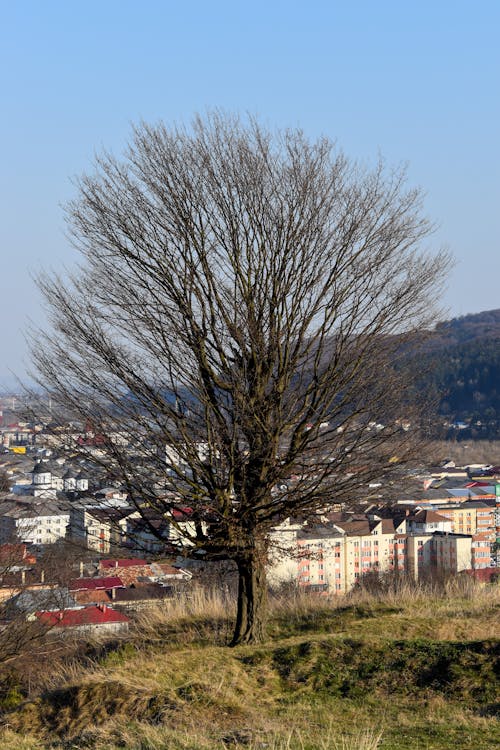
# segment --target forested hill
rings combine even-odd
[[[467,315],[437,324],[435,330],[436,336],[442,338],[443,342],[448,345],[452,345],[480,339],[493,339],[500,340],[500,309]]]
[[[500,309],[465,316],[439,323],[425,346],[432,374],[425,377],[425,384],[435,388],[439,396],[439,413],[451,425],[448,429],[448,436],[460,439],[481,438],[500,439]]]

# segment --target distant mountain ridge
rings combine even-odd
[[[423,376],[420,386],[432,388],[438,397],[439,403],[438,411],[446,425],[447,436],[459,439],[481,438],[488,439],[500,439],[500,308],[468,315],[438,323],[424,346],[425,365],[429,366],[430,372]]]
[[[473,314],[469,314],[436,324],[435,333],[442,336],[450,342],[459,343],[474,339],[485,338],[500,338],[500,309],[497,309]]]

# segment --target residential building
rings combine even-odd
[[[127,526],[127,517],[135,510],[131,508],[104,508],[101,502],[89,499],[71,504],[69,520],[69,535],[72,541],[80,544],[84,547],[103,554],[109,554],[112,549],[122,545],[126,536]]]
[[[51,611],[38,611],[35,615],[36,619],[59,636],[62,632],[83,634],[87,636],[103,632],[117,634],[128,631],[130,619],[121,612],[116,611],[106,604],[99,604],[77,609],[71,609]]]
[[[65,538],[70,516],[68,508],[61,502],[57,502],[53,500],[38,500],[29,496],[25,496],[0,515],[0,543],[16,541],[27,544],[40,545],[52,544],[60,539]]]

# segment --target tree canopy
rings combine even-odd
[[[80,178],[77,199],[67,207],[71,238],[83,257],[80,268],[68,279],[45,275],[39,280],[50,310],[52,327],[46,347],[33,347],[39,381],[50,394],[53,404],[96,425],[105,436],[120,435],[122,439],[104,439],[102,462],[126,483],[130,496],[154,534],[153,514],[168,519],[177,530],[179,550],[186,555],[233,560],[239,572],[238,614],[233,643],[261,639],[269,529],[288,516],[313,513],[331,503],[352,500],[361,486],[410,453],[408,434],[401,429],[401,418],[413,418],[403,396],[408,368],[397,368],[407,336],[432,322],[448,262],[446,252],[429,253],[424,244],[432,228],[422,213],[421,192],[407,188],[403,170],[388,170],[381,161],[371,170],[351,161],[325,137],[312,142],[299,130],[270,132],[256,121],[214,113],[185,128],[143,124],[136,128],[129,148],[121,160],[106,154],[97,159],[95,173]]]

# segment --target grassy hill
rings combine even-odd
[[[144,616],[126,639],[96,650],[93,660],[66,657],[51,668],[46,660],[44,679],[27,700],[4,700],[0,747],[9,749],[66,748],[213,750],[217,748],[285,750],[398,750],[405,747],[414,750],[489,750],[500,745],[499,705],[500,645],[498,638],[500,588],[480,589],[468,583],[437,588],[401,587],[397,592],[375,596],[362,592],[338,602],[297,596],[272,602],[267,644],[230,649],[225,645],[230,629],[228,605],[213,598],[194,600],[188,605],[173,604]]]

